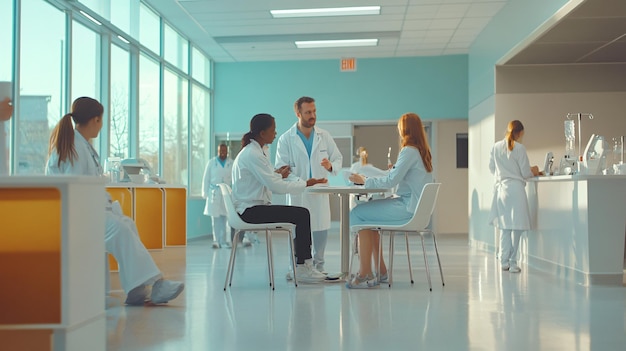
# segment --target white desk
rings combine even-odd
[[[384,193],[390,189],[376,188],[367,189],[360,186],[317,186],[307,187],[305,191],[309,193],[326,194],[335,194],[339,196],[340,202],[340,234],[341,270],[345,277],[349,274],[350,248],[350,225],[349,221],[350,203],[349,198],[351,194]]]

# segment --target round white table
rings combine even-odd
[[[361,186],[323,186],[317,185],[315,186],[307,187],[305,191],[309,193],[318,194],[335,194],[339,196],[340,202],[340,236],[341,266],[341,270],[344,276],[349,275],[350,249],[350,231],[349,214],[350,210],[349,205],[350,203],[349,198],[350,194],[383,193],[389,191],[389,189],[379,188],[365,188]]]

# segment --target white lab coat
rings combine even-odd
[[[292,127],[280,136],[278,140],[275,166],[279,168],[285,165],[290,165],[293,175],[305,180],[312,178],[328,178],[331,174],[336,175],[342,166],[342,156],[331,135],[325,129],[314,127],[315,132],[310,159],[303,143],[297,132],[297,122]],[[288,205],[307,207],[311,214],[311,231],[322,231],[330,229],[330,215],[329,194],[314,194],[305,193],[301,194],[288,194]],[[332,164],[332,172],[327,171],[321,164],[322,158],[327,158]]]
[[[530,229],[530,219],[527,199],[527,195],[525,191],[526,179],[533,177],[525,147],[521,144],[515,141],[513,150],[508,150],[506,138],[495,143],[491,150],[489,166],[491,173],[495,175],[495,185],[493,194],[491,210],[489,222],[496,225],[499,229],[520,230],[526,230]]]
[[[206,200],[204,211],[204,215],[215,217],[226,216],[226,210],[220,189],[216,184],[224,183],[230,185],[232,184],[232,171],[233,161],[229,158],[225,159],[224,166],[219,162],[218,157],[214,157],[207,163],[203,177],[202,197]]]
[[[238,213],[241,214],[248,208],[259,205],[266,205],[271,204],[271,200],[272,192],[284,194],[287,193],[302,193],[306,186],[306,181],[300,179],[284,180],[280,174],[276,173],[265,151],[256,140],[251,140],[251,143],[244,147],[236,157],[233,164],[232,177],[233,183],[232,192],[234,205]]]
[[[132,219],[122,214],[119,205],[113,207],[109,196],[106,192],[105,231],[105,249],[115,257],[119,265],[120,279],[122,287],[126,293],[142,284],[147,284],[161,277],[161,273],[148,252],[140,240],[135,223]],[[47,163],[46,174],[58,175],[67,174],[91,176],[102,176],[103,171],[99,161],[99,156],[83,136],[75,130],[74,145],[77,155],[72,164],[67,160],[58,165],[59,157],[57,151],[52,152]]]

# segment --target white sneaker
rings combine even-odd
[[[244,247],[248,247],[252,246],[252,244],[250,240],[246,237],[244,237],[242,241]]]
[[[143,284],[134,288],[129,292],[125,301],[125,304],[135,306],[143,306],[148,297],[147,298],[148,293],[147,286]]]
[[[326,276],[320,272],[316,270],[313,264],[313,259],[308,259],[310,260],[306,260],[304,264],[297,264],[296,269],[296,277],[298,282],[309,283],[316,283],[323,282],[326,278]]]
[[[514,263],[513,265],[512,263],[509,269],[509,272],[512,273],[519,273],[521,272],[521,268],[516,264]]]
[[[504,271],[508,271],[510,269],[510,265],[508,264],[503,264],[502,263],[501,268]]]
[[[159,304],[166,303],[171,300],[175,299],[184,289],[184,283],[175,281],[171,281],[162,279],[159,279],[153,284],[151,296],[151,302],[155,304]]]

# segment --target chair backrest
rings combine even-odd
[[[436,203],[438,197],[438,193],[441,183],[426,183],[423,188],[413,217],[409,223],[405,227],[414,230],[418,230],[418,231],[426,229],[430,222]]]
[[[223,200],[225,204],[227,215],[227,219],[230,226],[235,229],[241,229],[245,227],[246,223],[244,222],[236,211],[233,201],[232,196],[232,192],[230,186],[224,183],[217,184],[219,185],[221,191]]]

